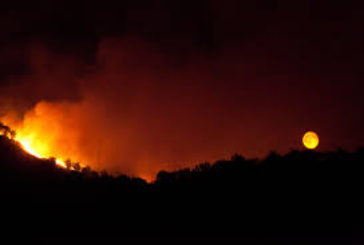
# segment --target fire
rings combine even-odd
[[[33,140],[31,140],[31,138],[24,137],[24,138],[17,136],[13,139],[18,142],[19,142],[23,149],[30,154],[38,158],[44,159],[53,157],[45,153],[46,151],[46,146],[43,144],[35,144]],[[55,159],[57,165],[64,168],[67,168],[66,163],[62,160],[58,158]]]
[[[37,143],[34,139],[34,137],[30,137],[22,136],[21,134],[17,135],[16,133],[15,139],[11,137],[13,136],[3,131],[0,131],[0,135],[4,135],[10,139],[14,140],[19,143],[23,150],[24,150],[28,153],[38,158],[43,159],[51,158],[52,156],[46,153],[47,152],[47,148],[45,144],[41,144]],[[67,168],[67,167],[66,163],[62,160],[56,157],[55,161],[57,165],[63,168]]]
[[[2,132],[0,129],[0,135],[4,135],[13,140],[19,143],[22,148],[28,153],[38,158],[43,159],[55,158],[55,161],[57,165],[63,168],[67,168],[66,159],[65,155],[62,155],[60,151],[57,151],[54,143],[59,131],[55,126],[59,123],[55,123],[50,120],[41,121],[37,116],[40,114],[50,115],[49,111],[47,111],[47,104],[40,104],[33,113],[27,114],[23,120],[18,120],[14,115],[10,114],[0,118],[0,120],[10,127],[4,125]]]
[[[18,138],[20,137],[16,137],[15,140],[19,142],[24,150],[32,155],[37,157],[40,158],[44,158],[44,156],[43,156],[37,152],[37,151],[33,149],[30,142],[20,139]]]

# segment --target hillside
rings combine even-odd
[[[323,153],[308,151],[295,151],[283,156],[272,153],[264,160],[248,159],[235,154],[232,159],[219,161],[213,164],[203,162],[192,169],[184,169],[174,172],[159,172],[155,182],[148,184],[142,179],[123,176],[111,176],[106,173],[98,173],[86,168],[78,172],[60,168],[51,160],[41,160],[27,154],[13,141],[0,135],[0,181],[2,216],[9,230],[23,231],[43,236],[83,236],[87,235],[130,236],[236,236],[264,241],[272,239],[283,241],[330,239],[360,239],[363,229],[362,211],[363,203],[361,196],[363,186],[364,148],[352,153],[342,151]]]

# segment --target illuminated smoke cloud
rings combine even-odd
[[[150,179],[161,169],[172,170],[193,165],[203,161],[212,161],[240,153],[248,157],[262,157],[272,150],[282,153],[301,146],[300,137],[308,125],[318,130],[325,141],[320,146],[321,150],[332,149],[340,142],[346,142],[347,149],[355,145],[337,138],[351,138],[347,135],[362,130],[360,118],[353,108],[344,106],[362,97],[358,92],[343,102],[336,99],[344,94],[354,94],[356,78],[347,75],[357,73],[355,67],[343,66],[326,62],[319,52],[312,52],[310,59],[319,60],[325,66],[320,66],[320,70],[325,73],[320,79],[309,75],[316,70],[315,63],[311,64],[299,60],[292,62],[300,53],[295,53],[297,44],[288,39],[277,39],[271,38],[264,39],[259,47],[252,43],[225,45],[218,51],[206,53],[192,46],[182,45],[184,49],[178,54],[164,50],[158,45],[134,37],[112,38],[102,38],[88,62],[71,52],[56,51],[41,43],[31,43],[27,45],[25,58],[26,68],[20,75],[7,77],[7,83],[0,88],[0,120],[15,129],[20,137],[26,140],[30,146],[46,157],[51,156],[88,165],[97,170],[105,169],[112,173],[118,172]],[[353,123],[352,132],[338,132],[333,122],[342,123],[349,118]],[[353,86],[340,87],[341,84],[326,86],[333,79],[352,82]],[[307,70],[305,74],[294,71],[297,67]],[[307,80],[315,80],[314,87],[307,85]],[[286,52],[276,48],[285,46]]]
[[[208,153],[217,146],[211,139],[219,135],[219,120],[213,116],[220,111],[216,98],[212,92],[210,84],[211,76],[204,65],[193,64],[193,69],[187,66],[173,67],[165,63],[165,57],[153,50],[153,47],[135,39],[106,39],[99,44],[96,64],[86,69],[73,61],[71,57],[60,57],[40,46],[32,49],[31,66],[31,75],[23,78],[15,87],[9,87],[7,91],[14,92],[12,96],[25,97],[29,94],[31,104],[35,99],[35,105],[23,115],[19,116],[19,111],[10,110],[1,120],[16,129],[19,137],[28,142],[32,148],[45,157],[53,156],[65,160],[69,158],[73,161],[78,161],[97,170],[105,169],[111,172],[119,172],[150,178],[162,169],[173,169],[194,164],[210,157]],[[76,68],[88,70],[81,75],[77,74]]]

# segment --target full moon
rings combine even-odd
[[[317,134],[316,133],[312,131],[309,131],[305,133],[302,139],[302,141],[304,145],[307,149],[314,149],[318,146],[319,142],[319,138]]]

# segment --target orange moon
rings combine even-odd
[[[314,149],[318,146],[319,142],[319,138],[317,134],[318,133],[316,133],[312,131],[309,131],[305,133],[302,139],[302,142],[304,146],[308,149]]]

